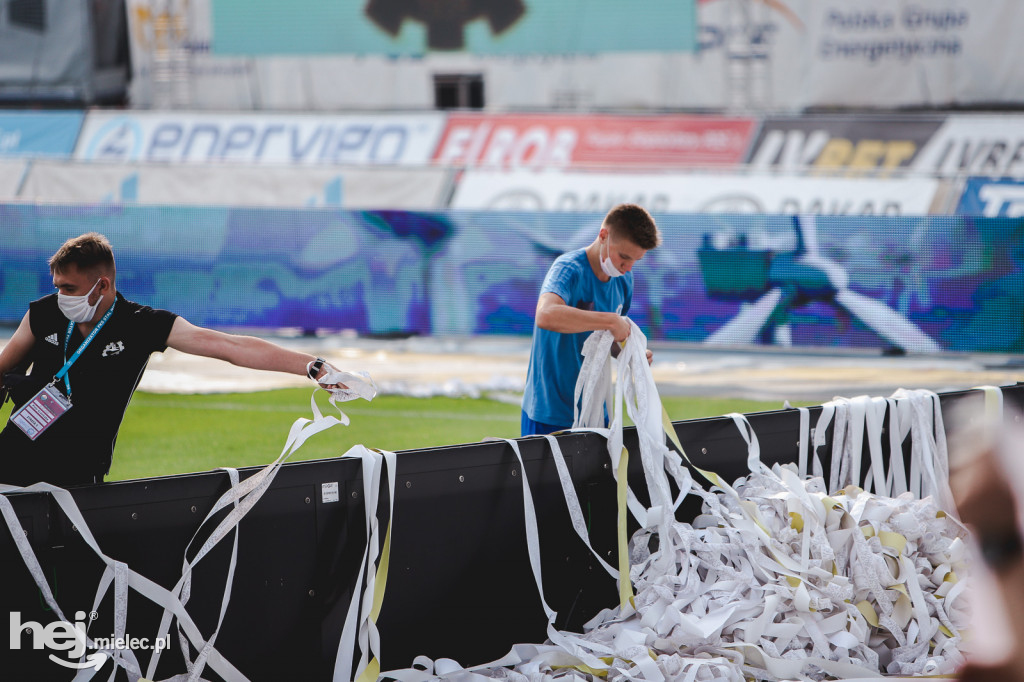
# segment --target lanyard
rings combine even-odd
[[[74,321],[69,321],[65,337],[64,350],[65,364],[57,373],[54,377],[54,382],[64,379],[67,390],[67,394],[69,401],[71,398],[71,390],[70,379],[67,375],[70,368],[81,355],[98,333],[113,313],[116,302],[116,297],[114,302],[91,332],[84,340],[69,360],[67,357],[67,351],[71,335],[73,331],[75,323]]]

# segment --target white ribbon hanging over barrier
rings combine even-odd
[[[644,510],[631,493],[630,509],[643,528],[659,524],[664,528],[674,520],[674,513],[692,487],[692,478],[682,463],[681,455],[667,448],[663,407],[646,357],[647,339],[634,321],[627,319],[632,329],[617,358],[618,376],[612,393],[611,348],[614,339],[609,331],[594,332],[585,342],[583,351],[584,359],[575,390],[577,405],[573,430],[593,430],[608,438],[608,451],[614,462],[622,451],[624,416],[623,407],[636,426],[642,463],[652,507]],[[671,475],[678,491],[677,497],[673,500],[667,473]],[[601,430],[606,413],[611,421],[607,432]]]
[[[503,658],[468,668],[451,659],[434,660],[421,656],[414,661],[415,668],[389,671],[384,676],[404,682],[419,682],[436,678],[457,679],[464,682],[490,679],[484,672],[512,667],[537,674],[543,666],[576,666],[596,672],[606,670],[608,665],[599,657],[614,655],[614,650],[603,645],[589,642],[574,634],[559,631],[553,626],[558,614],[547,603],[543,587],[538,524],[528,474],[517,441],[510,439],[487,439],[507,442],[518,460],[523,497],[524,517],[528,554],[532,573],[547,621],[547,632],[550,643],[545,645],[516,644]],[[574,490],[566,497],[574,527],[589,547],[585,524],[581,525],[582,513]],[[555,457],[563,487],[573,486],[559,448]],[[601,560],[602,565],[616,578],[618,572]]]
[[[601,612],[572,640],[572,649],[559,645],[564,632],[543,645],[517,645],[504,659],[468,669],[449,659],[416,659],[419,668],[393,675],[404,682],[432,679],[483,680],[498,678],[536,681],[552,679],[712,680],[856,678],[892,681],[893,676],[951,674],[963,661],[960,648],[964,623],[965,529],[945,511],[947,457],[937,395],[903,390],[888,399],[837,399],[825,405],[813,432],[809,410],[800,407],[798,466],[764,466],[756,434],[744,415],[730,415],[747,445],[749,475],[730,485],[712,472],[696,469],[712,484],[711,493],[692,483],[679,455],[665,448],[661,405],[643,351],[643,337],[635,327],[618,359],[619,378],[612,388],[609,334],[594,333],[585,344],[583,369],[575,393],[578,408],[575,430],[595,431],[607,438],[614,473],[627,455],[622,447],[622,401],[635,424],[653,507],[645,510],[628,490],[628,507],[643,527],[631,541],[631,580],[637,591],[631,603]],[[555,439],[548,437],[576,533],[589,545],[577,499]],[[829,496],[818,453],[831,423],[836,431],[832,454],[835,493]],[[704,499],[704,512],[691,524],[675,523],[674,510],[688,491]],[[913,435],[911,473],[905,471],[901,460],[885,466],[884,451],[900,453],[907,435]],[[864,490],[858,487],[866,438],[869,463]],[[672,474],[681,495],[672,501],[666,471]],[[579,655],[581,650],[598,655],[599,666]],[[528,533],[536,533],[536,518],[528,517]],[[537,562],[532,564],[543,597]],[[657,536],[657,549],[651,552],[649,540]],[[885,430],[889,432],[888,448],[882,447]],[[929,498],[915,500],[913,490]]]
[[[631,611],[632,594],[628,574],[629,563],[625,551],[625,506],[629,509],[643,526],[650,523],[666,531],[674,519],[674,512],[691,488],[692,481],[678,454],[666,448],[661,416],[661,404],[646,361],[646,340],[639,328],[634,325],[629,339],[618,355],[620,375],[613,394],[610,367],[611,334],[606,332],[591,334],[584,347],[584,362],[576,388],[576,403],[584,405],[577,413],[575,430],[597,432],[609,440],[608,450],[613,474],[620,492],[621,566],[626,572],[625,577],[601,558],[590,544],[578,499],[557,441],[547,436],[574,529],[605,570],[620,581],[620,611],[625,614]],[[520,464],[528,548],[533,574],[547,619],[548,645],[517,645],[502,659],[468,668],[448,659],[431,660],[425,657],[416,659],[417,668],[387,672],[387,676],[406,682],[414,682],[439,677],[464,680],[487,679],[486,672],[511,667],[537,675],[544,666],[569,667],[599,675],[608,672],[610,660],[629,660],[653,679],[662,680],[647,649],[627,636],[616,642],[603,642],[556,630],[553,624],[557,616],[545,599],[540,564],[539,533],[532,495],[518,443],[510,439],[494,439],[507,441]],[[648,428],[639,446],[652,498],[652,508],[645,509],[626,485],[626,454],[622,445],[623,403],[635,423]],[[672,473],[679,492],[675,501],[671,495],[666,470]],[[606,413],[611,416],[611,428],[603,428]],[[643,420],[653,409],[656,419]]]
[[[174,620],[188,672],[168,679],[178,682],[199,681],[207,665],[227,682],[244,682],[248,679],[217,651],[215,644],[229,601],[237,560],[238,525],[268,489],[284,462],[312,436],[336,425],[348,423],[348,418],[339,410],[340,417],[324,416],[315,402],[315,391],[310,401],[314,419],[298,419],[292,426],[282,452],[273,463],[241,482],[235,469],[226,469],[231,486],[216,502],[186,547],[186,553],[207,523],[221,510],[232,507],[210,534],[192,559],[184,558],[181,580],[170,591],[103,553],[70,492],[44,482],[22,487],[0,484],[0,511],[23,560],[48,607],[63,621],[68,621],[55,598],[36,555],[24,534],[11,503],[3,493],[18,492],[45,492],[51,495],[86,543],[106,566],[98,586],[93,609],[97,609],[112,585],[114,589],[114,638],[123,636],[126,630],[129,588],[163,608],[164,612],[157,637],[166,637]],[[208,638],[204,637],[185,608],[191,594],[192,569],[229,533],[233,533],[233,546],[216,628]],[[162,653],[155,649],[144,676],[133,651],[120,649],[97,649],[96,643],[86,632],[84,645],[98,652],[88,655],[93,661],[98,654],[115,662],[109,681],[113,681],[119,668],[125,670],[130,680],[153,679]],[[358,622],[362,655],[379,657],[379,638],[368,616]],[[73,682],[89,682],[102,665],[78,670]],[[393,500],[394,462],[389,460],[389,473]],[[380,478],[366,477],[364,462],[364,488]],[[344,456],[361,456],[356,447]],[[333,394],[329,400],[335,407],[340,398]],[[380,453],[379,458],[393,458],[392,453]],[[356,594],[353,599],[363,601],[366,597]],[[191,650],[197,651],[195,661],[190,657]],[[369,665],[361,661],[359,672]],[[376,509],[375,493],[371,498]],[[376,532],[367,535],[377,539]]]
[[[51,494],[69,520],[77,529],[86,543],[106,565],[97,593],[96,604],[100,602],[111,584],[115,582],[115,628],[122,628],[127,619],[127,600],[125,587],[129,587],[146,598],[172,612],[192,646],[201,651],[207,644],[177,595],[103,554],[69,491],[44,483],[37,483],[26,487],[0,486],[0,493],[17,492],[45,492]],[[55,599],[33,549],[24,535],[12,505],[5,495],[0,494],[0,510],[22,558],[47,604],[62,621],[68,621]],[[134,657],[118,650],[97,648],[94,641],[86,635],[86,645],[116,662],[110,678],[112,682],[119,666],[124,669],[131,680],[138,680],[142,675],[138,664]],[[240,681],[247,679],[213,648],[208,653],[209,666],[228,682]],[[75,682],[84,682],[91,679],[97,671],[97,666],[81,669],[75,678]]]
[[[829,490],[836,491],[848,485],[855,485],[884,496],[895,497],[909,491],[917,498],[933,496],[941,509],[954,514],[955,508],[948,482],[949,468],[945,430],[938,395],[930,391],[900,389],[887,399],[862,396],[851,398],[837,398],[824,404],[814,431],[813,450],[815,460],[824,444],[828,427],[833,426]],[[902,444],[910,435],[910,472],[905,469]],[[869,450],[870,464],[861,481],[862,457],[865,439]],[[801,443],[810,440],[807,422],[801,421]],[[888,445],[883,443],[888,432]],[[892,453],[887,460],[884,452]]]
[[[394,505],[396,470],[396,456],[392,452],[367,449],[359,444],[342,456],[361,459],[367,543],[340,640],[335,663],[333,679],[337,682],[352,680],[371,682],[380,675],[381,644],[376,622],[383,600],[388,574]],[[388,525],[382,541],[378,516],[382,470],[387,469],[389,502]],[[352,667],[357,643],[360,656],[354,672]],[[364,586],[361,595],[358,586]]]

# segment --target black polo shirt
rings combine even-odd
[[[24,485],[43,480],[63,487],[100,481],[109,470],[117,434],[126,408],[152,353],[165,351],[167,339],[177,315],[129,301],[118,292],[114,312],[69,371],[72,407],[33,442],[10,420],[0,435],[0,483]],[[32,363],[30,380],[12,394],[16,410],[53,378],[65,362],[65,338],[69,322],[58,307],[56,293],[30,303],[29,322],[35,341],[27,359]],[[67,358],[75,352],[84,339],[75,324],[67,348]],[[67,382],[62,380],[55,385],[67,396]]]

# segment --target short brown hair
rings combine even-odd
[[[115,263],[112,248],[106,237],[96,232],[91,232],[67,240],[48,261],[51,274],[63,273],[72,265],[81,270],[101,270],[112,276],[115,270]]]
[[[613,207],[604,219],[604,223],[615,235],[624,237],[647,251],[660,245],[661,241],[660,233],[652,217],[647,210],[637,204],[624,203]]]

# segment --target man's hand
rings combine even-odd
[[[649,349],[648,349],[644,352],[646,352],[646,357],[649,365],[652,365],[653,361],[653,352]]]
[[[617,316],[610,330],[616,342],[621,343],[625,341],[629,336],[631,331],[631,327],[627,318],[621,316]]]
[[[331,374],[336,374],[340,371],[328,363],[324,363],[319,371],[315,380],[320,387],[326,390],[337,389],[346,389],[349,387],[342,383],[323,383],[330,380],[326,378]]]
[[[316,380],[319,386],[330,392],[335,400],[346,401],[360,398],[370,401],[376,396],[378,389],[369,374],[363,371],[347,372],[339,370],[328,364],[324,364],[324,373],[318,375]]]

